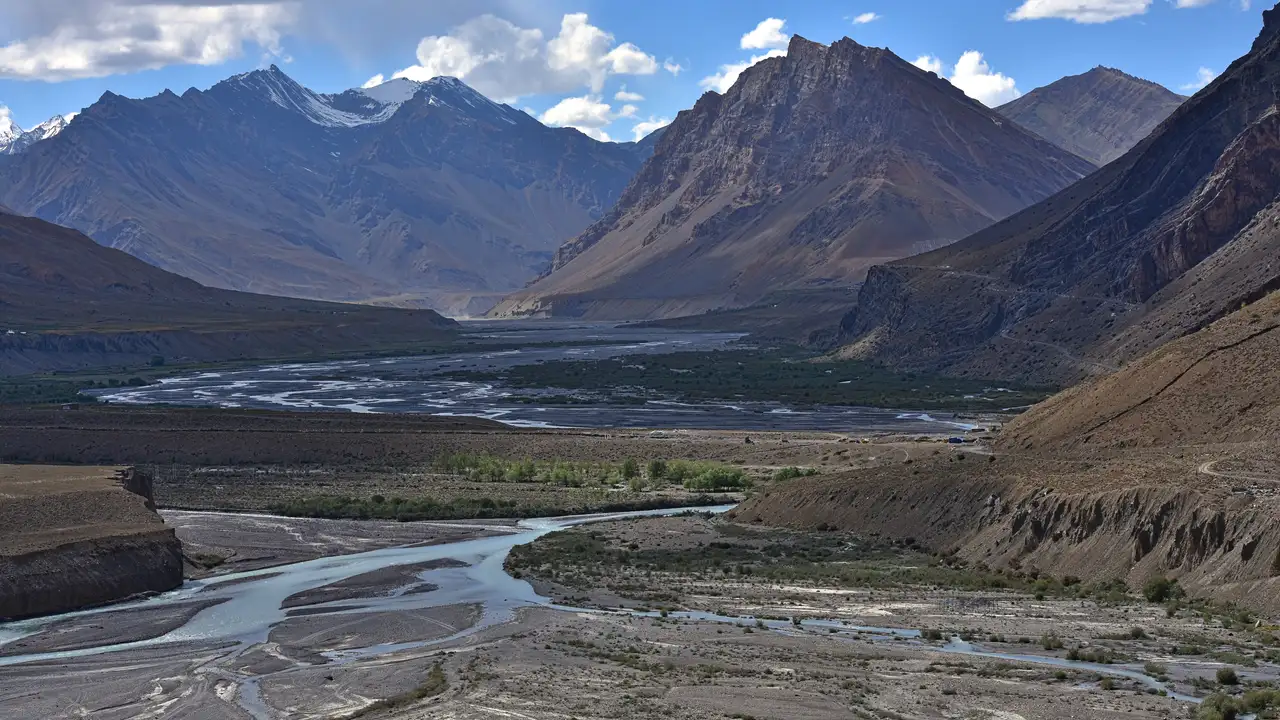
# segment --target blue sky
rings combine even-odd
[[[325,93],[361,86],[375,76],[454,74],[496,99],[524,108],[549,123],[575,126],[596,137],[627,140],[670,119],[707,89],[723,88],[752,59],[779,52],[793,32],[825,44],[847,35],[864,44],[883,47],[946,76],[975,98],[994,105],[1056,79],[1100,65],[1112,66],[1188,94],[1247,50],[1261,25],[1262,4],[1239,0],[854,0],[846,1],[686,0],[576,0],[163,0],[11,0],[0,5],[0,103],[23,128],[91,104],[107,89],[132,98],[210,86],[222,78],[274,62],[304,85]]]

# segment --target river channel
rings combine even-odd
[[[673,331],[601,324],[536,323],[526,322],[474,322],[463,324],[469,339],[493,346],[460,353],[331,362],[281,364],[170,377],[148,386],[88,391],[100,399],[117,404],[200,406],[289,410],[333,410],[363,413],[414,413],[481,417],[520,427],[713,429],[717,430],[942,433],[973,426],[948,414],[825,405],[794,407],[779,403],[736,401],[681,402],[657,399],[638,405],[555,402],[564,394],[551,388],[514,390],[497,382],[470,382],[447,377],[453,371],[493,372],[517,366],[561,360],[594,360],[636,355],[723,350],[743,337],[734,333]]]

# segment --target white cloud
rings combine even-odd
[[[672,121],[668,118],[664,117],[657,118],[650,116],[649,120],[640,122],[633,126],[632,130],[634,139],[637,141],[642,139],[656,130],[666,126]]]
[[[458,77],[488,96],[507,103],[526,95],[573,92],[586,86],[592,93],[599,93],[610,75],[648,75],[658,71],[658,61],[630,43],[615,44],[613,35],[590,24],[585,13],[563,15],[558,35],[547,41],[541,30],[523,28],[493,15],[482,15],[457,26],[449,35],[425,37],[417,47],[418,64],[395,73],[395,77],[405,77],[419,81],[442,75]]]
[[[609,125],[614,119],[611,106],[596,97],[583,96],[565,98],[542,114],[541,121],[546,124],[554,126],[563,126],[600,128]]]
[[[1181,89],[1188,92],[1196,92],[1210,84],[1217,77],[1218,73],[1206,67],[1200,67],[1197,72],[1197,76],[1195,81],[1190,83],[1184,84]]]
[[[375,75],[365,82],[361,87],[367,89],[375,87],[384,83],[385,79],[383,74],[380,73]]]
[[[1104,23],[1128,17],[1145,14],[1151,5],[1153,0],[1025,0],[1022,4],[1008,15],[1008,19],[1016,21],[1053,18],[1064,19],[1083,24]]]
[[[624,87],[614,94],[614,99],[621,102],[639,102],[644,100],[644,96],[638,93],[627,91]]]
[[[718,72],[706,77],[698,82],[701,87],[721,93],[728,91],[738,79],[739,75],[749,67],[766,58],[786,56],[786,49],[774,49],[762,55],[753,56],[749,61],[744,62],[721,65]]]
[[[944,65],[941,59],[930,55],[924,55],[916,59],[912,64],[926,72],[930,72],[942,76],[944,72]]]
[[[789,41],[789,35],[783,32],[785,20],[776,18],[767,18],[759,23],[756,28],[741,37],[740,45],[741,49],[760,49],[785,48]]]
[[[663,69],[674,76],[678,76],[684,69],[683,66],[670,59],[666,59],[663,64]]]
[[[559,127],[572,127],[598,140],[608,141],[610,136],[603,130],[619,118],[634,118],[640,109],[632,104],[625,104],[616,111],[598,96],[584,96],[564,98],[539,116],[540,120],[547,125]]]
[[[990,107],[994,107],[1008,102],[1021,96],[1014,79],[998,72],[993,72],[979,51],[967,51],[960,58],[947,79],[968,96]],[[946,78],[944,62],[935,56],[926,55],[919,58],[912,64],[921,69]]]
[[[610,70],[614,74],[647,75],[653,74],[658,70],[658,65],[654,57],[645,53],[633,44],[628,42],[620,45],[609,52],[605,57]]]
[[[1190,8],[1207,6],[1216,0],[1175,0],[1175,7],[1180,8]]]
[[[962,55],[953,71],[950,81],[969,96],[990,107],[998,106],[1021,96],[1014,79],[997,72],[992,71],[980,52],[968,51]]]
[[[59,14],[57,23],[31,36],[0,46],[0,77],[54,81],[107,76],[180,64],[216,65],[243,55],[247,47],[255,46],[270,56],[282,56],[281,35],[298,20],[301,1],[230,4],[209,1],[209,5],[171,4],[128,4],[119,0],[102,2],[84,3],[78,12]]]
[[[866,12],[856,16],[851,20],[855,24],[867,24],[875,21],[883,17],[874,12]]]

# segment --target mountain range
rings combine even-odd
[[[997,112],[1065,149],[1100,167],[1121,156],[1148,135],[1187,99],[1155,83],[1137,78],[1112,68],[1098,67],[1082,74],[1066,77],[1030,92],[1011,102],[996,108]]]
[[[33,218],[18,216],[0,206],[0,356],[0,376],[116,365],[146,365],[158,356],[170,362],[313,356],[323,358],[338,353],[400,347],[411,348],[450,337],[457,325],[433,311],[380,308],[265,296],[211,288],[152,266],[121,251],[101,246],[79,232]]]
[[[706,93],[667,128],[654,153],[606,216],[558,250],[551,273],[494,310],[499,315],[554,315],[616,319],[664,317],[752,304],[770,291],[856,282],[872,264],[947,245],[1058,191],[1095,170],[1094,165],[1003,118],[937,76],[913,66],[887,50],[865,47],[847,38],[826,46],[795,36],[784,56],[766,59],[745,70],[726,94]]]
[[[544,270],[557,246],[606,212],[651,149],[651,143],[602,143],[569,128],[549,128],[523,112],[492,102],[456,79],[443,77],[423,83],[402,80],[334,95],[314,94],[274,66],[228,79],[208,89],[135,100],[108,93],[53,138],[35,144],[0,167],[0,201],[18,211],[81,230],[101,243],[211,286],[296,297],[434,307],[463,315],[482,308]]]
[[[1264,12],[1264,27],[1250,51],[1176,111],[1136,147],[1083,181],[1001,223],[946,248],[871,269],[854,308],[842,322],[845,355],[875,359],[898,366],[1005,379],[1070,383],[1089,375],[1106,374],[1168,342],[1188,334],[1280,287],[1280,109],[1280,10]]]
[[[22,153],[36,143],[54,137],[67,127],[77,113],[66,115],[59,115],[39,124],[28,130],[24,130],[7,118],[0,118],[0,155],[14,155]]]

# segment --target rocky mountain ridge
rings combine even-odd
[[[0,168],[0,202],[18,211],[79,229],[107,246],[122,249],[157,266],[216,287],[297,297],[435,307],[465,315],[494,302],[486,299],[520,286],[546,268],[556,247],[605,212],[643,160],[648,147],[597,142],[572,129],[547,127],[520,111],[493,102],[454,78],[437,78],[422,84],[396,80],[377,87],[327,95],[311,92],[274,66],[230,78],[210,88],[134,101],[108,92],[57,137],[35,144]]]
[[[668,127],[649,159],[605,217],[557,250],[551,274],[510,297],[494,312],[504,315],[558,315],[620,319],[660,317],[747,305],[771,291],[858,281],[869,265],[950,243],[1068,185],[1092,171],[1094,166],[1005,120],[943,80],[882,49],[864,47],[847,38],[826,46],[795,36],[785,57],[766,59],[746,70],[726,94],[706,93]]]
[[[1034,90],[1011,102],[996,108],[996,112],[1100,167],[1118,158],[1147,136],[1187,99],[1155,83],[1132,76],[1117,69],[1099,66],[1085,73],[1066,77],[1048,85]]]
[[[120,251],[101,246],[80,233],[35,219],[0,213],[0,343],[0,376],[112,366],[141,366],[159,357],[168,362],[313,357],[402,346],[409,347],[450,338],[457,325],[430,310],[402,310],[326,303],[249,294],[204,287],[191,280],[160,270]]]
[[[846,355],[956,374],[1068,384],[1090,375],[1107,373],[1165,343],[1192,332],[1280,286],[1280,117],[1274,101],[1280,91],[1280,8],[1264,12],[1264,28],[1250,51],[1179,109],[1130,152],[1074,186],[948,248],[871,269],[854,310],[842,321]]]

